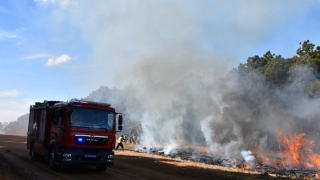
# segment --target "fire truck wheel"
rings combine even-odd
[[[51,147],[48,155],[49,167],[50,169],[55,171],[59,169],[59,165],[55,164],[55,157],[56,155],[55,150],[52,146],[52,149]]]
[[[32,161],[36,161],[38,159],[38,155],[34,150],[34,142],[32,142],[30,148],[30,152],[29,153]]]
[[[99,171],[105,171],[107,168],[107,166],[96,166],[96,170]]]

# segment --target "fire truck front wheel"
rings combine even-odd
[[[107,168],[107,166],[103,165],[98,165],[100,166],[96,166],[96,170],[99,171],[105,171]]]
[[[50,169],[55,171],[59,169],[59,165],[56,164],[56,152],[54,147],[51,147],[48,155],[49,167]]]

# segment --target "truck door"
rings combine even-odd
[[[40,123],[39,137],[39,141],[42,142],[43,142],[45,135],[46,119],[46,110],[42,110],[41,112]]]
[[[30,110],[29,118],[28,129],[27,136],[28,134],[27,143],[27,147],[30,148],[30,144],[33,134],[34,118],[34,110]]]
[[[64,111],[60,108],[56,110],[54,114],[54,131],[55,137],[52,139],[55,139],[60,143],[58,144],[62,144],[64,140],[64,133],[65,129],[64,124]]]

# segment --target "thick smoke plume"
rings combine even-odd
[[[141,125],[141,142],[147,146],[167,146],[166,153],[170,153],[172,149],[185,145],[206,147],[213,156],[233,157],[243,159],[252,165],[257,162],[254,155],[264,155],[271,151],[278,151],[281,143],[277,141],[277,131],[296,133],[305,133],[307,138],[314,139],[314,144],[318,144],[317,135],[320,103],[316,97],[310,97],[306,95],[312,86],[305,86],[306,82],[318,83],[316,72],[305,66],[298,66],[290,71],[287,82],[283,87],[278,87],[265,77],[262,72],[256,69],[249,69],[240,64],[238,68],[226,73],[226,65],[218,61],[214,62],[200,56],[196,56],[192,53],[188,54],[177,51],[146,57],[122,75],[123,80],[128,80],[132,85],[120,90],[107,88],[109,92],[119,91],[112,95],[110,94],[104,99],[119,107],[119,111],[124,111],[128,127]],[[101,100],[101,96],[94,95],[96,91],[86,98],[94,100]],[[125,133],[137,133],[133,130],[129,130]],[[316,95],[318,90],[314,89],[313,95]],[[104,90],[102,88],[96,92]]]
[[[125,115],[127,131],[123,132],[130,135],[138,131],[134,126],[141,126],[141,141],[145,144],[156,146],[178,147],[184,144],[207,147],[212,155],[240,157],[243,150],[251,150],[254,154],[276,149],[278,145],[276,127],[285,132],[307,132],[308,137],[314,138],[316,130],[319,105],[318,101],[306,96],[304,92],[314,91],[318,86],[304,88],[304,84],[317,79],[312,72],[302,66],[291,69],[290,82],[278,87],[271,85],[264,73],[255,68],[250,69],[250,73],[246,73],[247,69],[240,66],[234,71],[229,72],[231,65],[225,62],[235,62],[260,44],[267,44],[274,31],[278,31],[280,25],[284,24],[290,19],[297,21],[314,6],[314,1],[289,3],[280,1],[269,2],[265,0],[261,1],[233,2],[231,7],[230,2],[220,1],[201,2],[187,1],[169,1],[153,2],[135,1],[130,3],[107,1],[97,3],[87,2],[78,3],[71,11],[56,10],[54,14],[66,15],[68,23],[81,29],[82,38],[92,45],[93,57],[90,65],[104,68],[96,68],[85,75],[86,81],[81,77],[81,82],[106,82],[108,78],[120,70],[121,72],[115,76],[117,87],[125,87],[121,90],[102,87],[86,98],[92,100],[109,102]],[[59,18],[57,22],[63,24],[65,18]],[[89,11],[96,12],[89,15],[82,14]],[[75,69],[74,74],[79,76],[79,69]]]

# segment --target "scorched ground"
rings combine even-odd
[[[30,160],[28,152],[25,147],[26,145],[26,136],[8,135],[0,135],[0,155],[7,159],[9,164],[0,167],[13,166],[12,170],[19,169],[22,171],[16,173],[25,173],[24,179],[78,179],[76,180],[89,179],[286,179],[273,177],[266,174],[259,174],[255,172],[216,166],[180,160],[179,158],[173,158],[144,153],[139,153],[127,150],[125,152],[119,151],[114,152],[117,154],[114,166],[109,168],[104,172],[97,172],[94,167],[63,167],[62,171],[56,172],[52,171],[47,168],[47,164],[42,160],[34,162]],[[1,172],[2,177],[11,170]],[[126,148],[132,148],[134,147],[126,146]],[[7,180],[11,178],[6,175]]]

